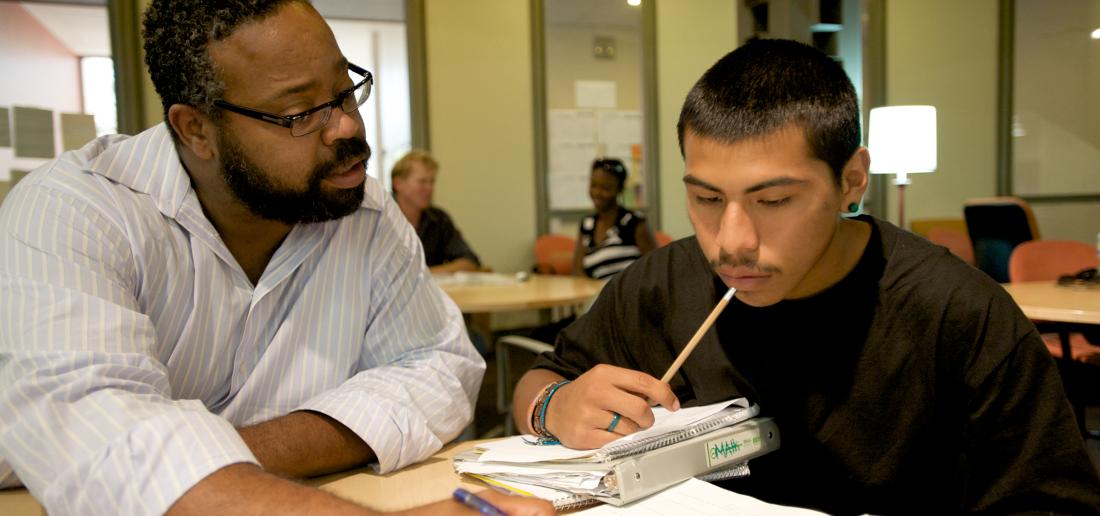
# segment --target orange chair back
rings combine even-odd
[[[659,230],[654,230],[654,236],[657,247],[663,247],[671,243],[674,239],[669,235]]]
[[[1046,240],[1034,240],[1019,244],[1013,251],[1009,261],[1009,277],[1011,282],[1032,281],[1054,281],[1061,275],[1070,274],[1099,265],[1095,248],[1087,244],[1076,241]]]
[[[927,237],[929,241],[947,248],[954,254],[968,264],[974,265],[974,253],[972,244],[968,235],[964,232],[957,229],[946,227],[932,227],[927,230]]]
[[[535,263],[535,271],[540,273],[549,274],[568,275],[572,273],[573,254],[577,244],[575,239],[567,236],[553,234],[539,236],[534,245]]]

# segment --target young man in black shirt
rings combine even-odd
[[[610,282],[590,311],[560,335],[553,353],[544,354],[517,384],[514,407],[518,428],[530,431],[532,408],[546,401],[547,386],[571,378],[556,390],[546,408],[544,431],[572,447],[593,448],[653,423],[647,399],[672,409],[744,396],[761,405],[763,415],[774,416],[782,434],[781,450],[752,461],[752,475],[723,485],[774,503],[808,506],[833,513],[1100,512],[1100,481],[1084,450],[1054,364],[1034,328],[999,285],[938,247],[873,217],[841,217],[856,211],[867,184],[869,155],[860,145],[859,110],[854,90],[841,67],[816,50],[793,41],[753,41],[718,61],[688,93],[679,123],[688,209],[696,235],[648,254]],[[736,297],[668,386],[658,380],[729,286],[737,289]]]

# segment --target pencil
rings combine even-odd
[[[732,298],[736,291],[732,286],[717,304],[673,363],[661,379],[661,383],[668,383],[676,373],[692,352],[699,342],[704,334],[708,331],[724,308]]]

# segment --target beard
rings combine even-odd
[[[218,140],[218,148],[222,163],[221,175],[232,192],[252,213],[264,219],[290,224],[321,222],[340,218],[354,212],[361,204],[364,197],[364,187],[327,191],[323,189],[321,183],[326,177],[342,172],[343,168],[356,159],[369,160],[370,150],[364,139],[353,138],[336,141],[333,146],[334,154],[332,159],[318,165],[311,171],[306,188],[301,191],[276,185],[267,174],[248,157],[239,142],[227,131],[221,131]]]

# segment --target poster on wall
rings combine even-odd
[[[16,106],[14,110],[15,118],[15,156],[26,158],[42,158],[51,159],[55,157],[54,133],[53,128],[53,113],[49,110]]]
[[[73,113],[61,113],[62,146],[64,151],[79,149],[96,137],[96,129],[94,116],[89,114]]]
[[[642,140],[642,115],[639,111],[578,109],[550,109],[548,113],[548,165],[547,190],[549,194],[549,206],[551,210],[586,210],[592,208],[588,193],[588,184],[592,164],[595,159],[603,157],[621,159],[628,170],[627,187],[640,181],[640,160],[635,158],[634,147],[640,147]],[[629,196],[631,205],[644,205],[641,199],[635,204],[635,196]]]
[[[12,147],[11,141],[10,110],[7,108],[0,108],[0,147]]]

